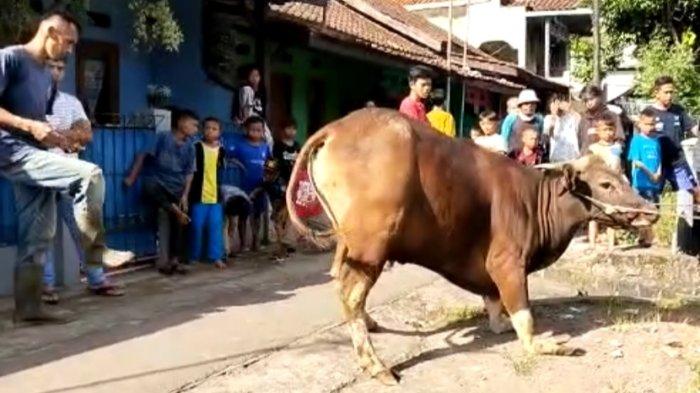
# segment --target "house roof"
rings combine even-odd
[[[412,41],[373,22],[354,10],[339,1],[333,0],[322,2],[300,1],[290,1],[280,4],[269,4],[273,16],[295,22],[302,22],[325,33],[339,33],[345,35],[344,38],[352,40],[359,44],[369,46],[382,52],[433,65],[440,65],[440,59],[430,50]]]
[[[555,11],[568,10],[578,8],[581,6],[582,0],[509,0],[511,1],[506,1],[504,5],[511,6],[524,6],[530,10],[535,11]]]
[[[524,6],[533,11],[554,11],[569,10],[581,7],[582,0],[502,0],[502,4],[505,6]],[[390,0],[404,6],[422,4],[441,3],[445,3],[447,0]]]
[[[290,0],[269,3],[271,17],[302,24],[320,34],[350,42],[410,61],[431,65],[447,71],[448,66],[444,53],[448,39],[447,33],[419,15],[413,14],[391,0]],[[520,69],[513,64],[495,58],[478,49],[469,46],[467,59],[469,68],[464,69],[453,61],[451,71],[470,79],[498,85],[507,90],[518,90],[529,84],[539,88],[562,90],[564,86],[554,83]],[[454,55],[461,57],[463,51],[462,42],[454,37],[453,42]],[[439,43],[438,51],[433,43]]]

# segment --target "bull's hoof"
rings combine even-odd
[[[513,325],[508,318],[504,316],[500,316],[497,320],[489,320],[489,328],[494,334],[499,335],[507,332],[514,331]]]
[[[548,339],[541,342],[537,343],[536,348],[536,353],[544,355],[565,356],[581,356],[586,353],[584,349],[563,345],[562,340]]]
[[[387,369],[378,373],[373,377],[383,384],[389,386],[395,386],[399,385],[399,377],[391,370]]]

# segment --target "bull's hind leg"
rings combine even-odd
[[[492,332],[496,334],[499,334],[513,330],[513,327],[508,317],[504,313],[505,311],[500,298],[485,296],[483,298],[489,319],[489,326]]]
[[[383,383],[393,385],[398,382],[395,376],[383,363],[377,355],[369,335],[368,319],[373,322],[368,316],[365,310],[366,299],[370,290],[376,281],[382,270],[383,264],[376,266],[367,266],[344,258],[339,264],[336,278],[345,316],[355,351],[358,357],[361,367]],[[339,244],[339,248],[344,246]],[[338,257],[338,251],[335,256]]]
[[[530,308],[528,296],[527,280],[524,270],[525,263],[493,262],[487,264],[489,268],[489,273],[496,284],[500,293],[503,304],[510,316],[513,327],[526,352],[533,354],[539,354],[569,356],[581,354],[582,350],[565,346],[552,339],[535,342],[534,338],[534,321]]]

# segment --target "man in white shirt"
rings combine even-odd
[[[47,62],[54,82],[49,99],[47,115],[47,122],[57,131],[64,134],[73,146],[74,151],[82,150],[91,139],[92,135],[91,124],[80,101],[73,95],[58,90],[58,86],[65,76],[65,61],[61,60]],[[107,280],[102,266],[87,266],[80,245],[80,236],[73,212],[73,199],[68,195],[60,193],[57,207],[59,216],[66,224],[75,243],[80,257],[80,262],[86,273],[89,290],[96,295],[105,296],[120,296],[124,294],[119,286],[111,283]],[[49,248],[44,265],[44,288],[42,296],[45,302],[55,304],[59,300],[54,288],[55,284],[55,251]],[[55,153],[69,156],[78,159],[78,153],[66,153],[58,147],[50,150]]]

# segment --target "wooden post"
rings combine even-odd
[[[551,74],[551,52],[550,54],[551,48],[551,19],[548,17],[545,18],[544,39],[544,77],[549,78]]]
[[[449,113],[450,109],[451,87],[451,63],[452,45],[453,23],[453,0],[449,0],[448,17],[448,32],[447,55],[447,73],[446,100],[446,109]]]
[[[467,59],[468,55],[468,49],[469,45],[468,43],[469,15],[469,4],[470,0],[467,0],[465,4],[464,25],[463,49],[462,66],[463,71],[468,71],[469,67]],[[464,124],[466,93],[467,88],[466,77],[462,79],[461,99],[460,122],[459,134],[460,138],[465,136]]]

